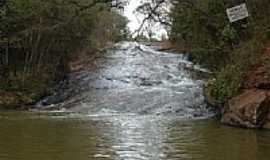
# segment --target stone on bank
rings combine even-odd
[[[228,125],[234,126],[238,126],[246,128],[265,128],[270,129],[270,116],[269,112],[270,106],[270,92],[265,90],[254,89],[250,89],[245,91],[241,94],[238,96],[231,99],[225,107],[222,116],[221,122]]]

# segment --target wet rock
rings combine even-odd
[[[190,76],[189,72],[184,68],[178,68],[178,64],[185,61],[183,56],[179,54],[167,53],[158,52],[148,47],[134,43],[120,43],[114,50],[108,49],[106,54],[100,54],[99,57],[88,61],[90,66],[78,72],[69,74],[68,80],[55,89],[56,93],[42,101],[38,109],[43,110],[62,110],[64,107],[67,111],[84,113],[88,115],[104,115],[127,114],[134,114],[172,115],[176,115],[183,118],[204,118],[212,116],[209,109],[206,106],[202,93],[202,83],[197,80],[193,80]],[[191,61],[186,63],[192,65]],[[194,72],[198,71],[196,68]]]
[[[140,84],[140,86],[154,86],[162,84],[162,82],[160,81],[155,81],[147,80],[143,80]]]
[[[262,128],[267,122],[270,105],[270,96],[269,92],[262,90],[255,89],[251,89],[246,91],[242,94],[230,100],[224,110],[224,111],[221,122],[228,125],[237,126],[248,128]]]

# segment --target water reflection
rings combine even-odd
[[[155,122],[155,119],[149,119],[145,117],[127,117],[116,121],[117,131],[114,135],[113,147],[119,159],[131,160],[134,159],[164,159],[167,155],[163,152],[164,148],[164,142],[166,138],[166,134],[164,134],[162,128],[159,124]]]
[[[161,116],[136,116],[132,115],[118,116],[93,116],[89,117],[80,115],[70,115],[66,116],[60,115],[55,116],[41,114],[9,113],[4,115],[1,112],[0,125],[1,129],[0,136],[0,159],[5,160],[100,160],[182,160],[186,160],[190,159],[195,160],[267,160],[270,155],[270,134],[266,131],[244,130],[221,126],[214,121],[210,120],[185,121],[173,116],[169,117]]]

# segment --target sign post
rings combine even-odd
[[[235,6],[231,8],[229,8],[226,10],[227,14],[228,17],[230,22],[233,23],[238,21],[249,17],[248,9],[247,8],[246,3],[242,3],[242,4]]]

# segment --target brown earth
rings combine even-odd
[[[95,69],[97,66],[96,67],[94,63],[93,65],[93,61],[96,57],[97,59],[102,53],[108,49],[113,47],[114,45],[114,43],[112,42],[108,42],[105,47],[93,50],[88,48],[84,49],[85,50],[80,50],[79,53],[78,53],[74,55],[78,55],[76,57],[72,57],[72,58],[69,64],[71,74],[72,73],[78,72],[83,70],[87,70],[90,68]]]
[[[244,79],[246,79],[245,83],[244,84],[244,88],[248,89],[251,88],[266,89],[270,89],[270,68],[269,64],[270,60],[270,47],[265,47],[265,49],[264,49],[261,61],[255,66],[253,68],[250,72],[247,73]],[[270,43],[269,45],[266,46],[270,46]]]
[[[99,52],[91,53],[87,52],[89,51],[83,51],[78,55],[80,56],[75,57],[74,56],[69,64],[70,68],[70,70],[72,73],[80,71],[85,69],[88,68],[92,61],[96,56],[98,53]]]
[[[151,45],[152,46],[157,50],[160,51],[168,52],[183,53],[190,53],[190,49],[188,48],[175,43],[176,44],[169,42],[171,41],[163,41],[161,42],[152,42]]]
[[[245,80],[242,93],[228,101],[228,102],[224,109],[222,116],[222,123],[234,126],[238,126],[248,128],[263,128],[270,129],[270,70],[270,66],[268,66],[270,61],[270,43],[265,48],[262,55],[260,62],[256,65],[246,74],[244,78]]]

